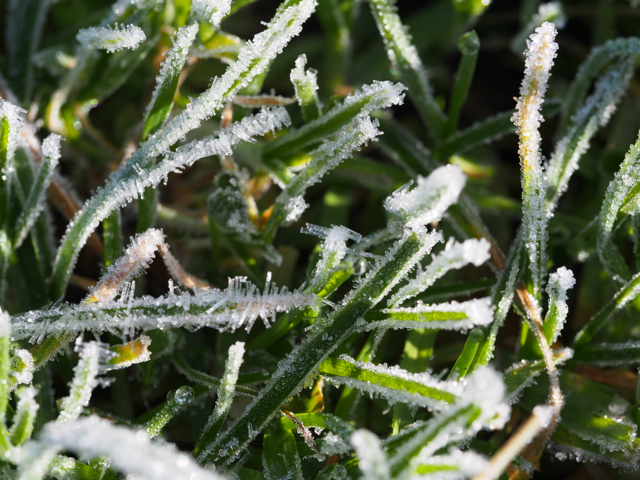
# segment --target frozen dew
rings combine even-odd
[[[139,27],[135,25],[118,25],[116,22],[115,27],[108,26],[104,27],[92,27],[85,29],[81,29],[76,36],[77,41],[86,48],[93,49],[100,49],[105,50],[109,53],[117,52],[125,48],[136,49],[140,44],[146,40],[146,36],[143,30]]]
[[[210,22],[213,26],[218,27],[222,19],[229,14],[231,7],[231,0],[193,0],[191,7],[193,13]]]
[[[33,356],[27,349],[13,349],[13,354],[20,363],[18,366],[17,362],[13,362],[11,374],[15,379],[17,384],[23,384],[28,385],[32,383],[35,366]]]
[[[409,189],[407,185],[395,192],[385,200],[385,208],[396,217],[395,225],[396,229],[404,228],[415,229],[431,223],[440,221],[447,209],[456,202],[466,182],[466,177],[460,168],[455,165],[446,165],[435,170],[427,177],[418,176],[416,187]]]
[[[298,220],[302,214],[309,206],[305,201],[302,195],[289,198],[284,208],[286,213],[284,223],[289,224],[294,222]]]

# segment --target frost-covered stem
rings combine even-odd
[[[165,243],[161,243],[158,248],[165,264],[171,276],[184,287],[190,289],[198,288],[199,289],[204,289],[211,288],[211,285],[207,282],[191,275],[187,273],[170,251],[168,245]]]
[[[290,78],[295,90],[295,94],[302,111],[305,122],[309,122],[319,117],[322,112],[322,106],[317,93],[318,88],[316,75],[317,71],[310,69],[305,71],[304,69],[307,60],[306,55],[302,54],[298,58],[295,63],[295,67],[291,72]]]
[[[170,147],[224,106],[228,99],[266,69],[270,62],[289,41],[301,31],[302,23],[312,14],[315,7],[315,0],[285,0],[265,30],[254,37],[239,53],[238,60],[227,69],[224,74],[213,82],[211,87],[191,102],[183,112],[172,119],[160,130],[141,145],[139,149],[127,163],[111,176],[107,187],[101,190],[88,201],[70,224],[59,249],[55,263],[51,289],[51,297],[56,298],[63,295],[80,250],[93,230],[110,212],[109,204],[114,194],[113,186],[122,184],[124,180],[133,178],[140,183],[136,169],[140,170],[152,158],[168,151]],[[125,196],[125,203],[131,200],[133,191]]]
[[[10,383],[9,378],[11,367],[10,363],[11,323],[9,315],[0,309],[0,453],[6,452],[10,445],[9,438],[7,437],[6,420],[6,411],[8,403],[10,388]]]
[[[202,449],[205,446],[210,446],[220,431],[228,413],[235,395],[235,390],[240,368],[242,364],[246,345],[242,342],[235,342],[229,349],[223,377],[217,391],[218,397],[215,408],[208,420],[203,432],[193,453],[201,463],[209,455],[210,451]]]
[[[80,358],[78,363],[74,370],[74,377],[70,385],[70,390],[69,395],[62,400],[60,415],[56,421],[58,425],[78,418],[83,408],[88,405],[93,390],[98,384],[97,376],[100,368],[101,354],[102,345],[97,342],[90,342],[85,344],[79,344],[80,354]]]
[[[497,479],[510,463],[541,431],[549,426],[554,412],[551,407],[543,406],[536,406],[532,414],[509,439],[491,459],[489,466],[479,474],[473,477],[473,480],[492,480]]]
[[[409,234],[395,245],[387,254],[388,261],[379,263],[363,281],[361,285],[328,320],[317,323],[315,328],[303,342],[281,363],[269,382],[254,401],[234,423],[216,439],[215,443],[208,448],[212,453],[206,460],[220,464],[225,464],[233,460],[264,427],[286,401],[300,389],[307,378],[318,368],[319,364],[353,332],[354,328],[365,313],[378,303],[427,252],[423,238],[431,236],[425,232]]]
[[[214,27],[218,28],[222,19],[230,13],[232,0],[193,0],[191,8],[193,13],[198,16],[211,23]]]
[[[43,158],[40,164],[37,174],[22,210],[22,212],[17,220],[14,234],[13,249],[17,249],[22,243],[39,215],[45,207],[46,193],[52,179],[54,170],[57,165],[60,158],[60,143],[61,137],[55,134],[50,134],[44,141],[42,145]]]
[[[532,273],[535,297],[539,298],[542,272],[544,268],[545,260],[547,218],[545,204],[546,182],[542,165],[539,128],[543,119],[540,112],[557,48],[557,44],[553,41],[557,32],[554,25],[550,23],[544,23],[529,39],[525,63],[525,74],[520,91],[520,96],[512,119],[519,137],[519,152],[522,174],[523,223],[525,247],[529,255],[529,267]]]
[[[373,15],[386,47],[388,57],[392,65],[396,70],[401,81],[408,86],[409,93],[423,121],[427,125],[432,136],[436,139],[440,139],[444,131],[446,120],[435,100],[428,79],[426,71],[423,66],[417,50],[411,42],[411,38],[397,13],[397,9],[393,0],[370,0]]]

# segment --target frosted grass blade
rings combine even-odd
[[[296,130],[292,130],[271,142],[265,147],[264,160],[270,167],[274,160],[284,160],[288,157],[299,152],[304,148],[316,146],[345,127],[353,122],[360,116],[368,115],[374,110],[383,109],[403,102],[405,88],[402,84],[383,81],[364,86],[353,94],[349,96],[326,113],[313,121]]]
[[[126,48],[135,50],[140,44],[146,40],[146,36],[143,30],[139,27],[135,25],[118,25],[116,22],[115,27],[108,26],[104,27],[92,27],[80,30],[76,37],[78,41],[84,48],[91,49],[100,49],[105,50],[109,53],[113,53]]]
[[[113,186],[119,184],[124,180],[138,175],[136,168],[140,169],[152,158],[165,152],[190,131],[199,126],[202,121],[211,117],[217,110],[221,109],[227,100],[242,88],[249,84],[253,78],[263,72],[275,55],[296,35],[300,32],[302,23],[311,15],[315,6],[314,0],[285,0],[265,31],[258,34],[240,53],[236,62],[228,68],[223,76],[216,79],[208,90],[204,92],[188,105],[184,112],[174,118],[158,132],[147,140],[126,164],[111,176],[107,185],[88,201],[70,224],[59,249],[55,264],[52,285],[52,297],[56,298],[63,294],[78,254],[90,234],[112,209],[109,205]]]
[[[388,303],[391,306],[395,306],[400,305],[407,300],[416,296],[423,292],[433,285],[435,281],[443,276],[448,272],[452,270],[457,270],[469,264],[472,264],[477,267],[481,265],[489,259],[489,255],[490,243],[485,239],[470,239],[460,243],[449,241],[446,245],[444,251],[435,256],[431,262],[415,279],[411,279],[406,285],[400,288],[398,292],[391,297]]]
[[[290,78],[294,88],[296,97],[301,108],[304,120],[308,123],[318,118],[322,113],[322,106],[317,93],[318,88],[317,79],[317,72],[312,69],[305,70],[306,60],[306,55],[302,54],[296,59],[295,68],[291,71]]]
[[[73,452],[84,458],[94,458],[105,454],[111,461],[111,467],[128,474],[141,478],[153,478],[159,480],[172,480],[185,477],[195,480],[221,480],[223,477],[216,473],[203,469],[187,456],[178,453],[168,446],[149,442],[146,438],[129,429],[113,425],[112,422],[93,416],[67,422],[63,424],[47,425],[41,435],[37,443],[29,443],[34,446],[30,451],[34,456],[33,460],[47,464],[57,451],[64,450]],[[22,478],[37,478],[22,474]],[[30,465],[25,457],[23,465]]]
[[[546,182],[542,165],[540,146],[541,139],[539,129],[540,123],[544,120],[540,113],[540,108],[543,103],[549,77],[558,46],[553,40],[557,32],[552,23],[545,23],[530,37],[525,63],[525,75],[522,83],[515,113],[512,119],[519,137],[519,153],[522,172],[523,229],[524,243],[529,259],[528,266],[531,271],[533,283],[533,296],[539,298],[541,283],[546,261],[547,218],[545,204]]]
[[[575,279],[571,270],[562,267],[550,275],[546,290],[549,300],[549,305],[547,313],[544,320],[543,329],[546,338],[549,345],[553,345],[557,340],[566,320],[568,312],[567,299],[567,291],[575,286]]]
[[[215,28],[219,27],[221,20],[230,13],[232,0],[193,0],[191,7],[192,13],[211,23]]]
[[[100,371],[101,363],[101,358],[103,346],[97,342],[84,343],[76,343],[76,350],[79,351],[80,357],[77,365],[74,369],[74,377],[70,386],[70,391],[68,396],[63,399],[60,410],[60,414],[56,422],[58,424],[63,424],[75,420],[80,416],[82,409],[88,405],[93,389],[98,385],[98,381],[97,377]]]
[[[565,105],[563,109],[560,128],[560,132],[566,132],[571,121],[574,116],[579,109],[590,88],[592,81],[609,65],[614,65],[624,63],[628,60],[635,63],[640,55],[640,38],[632,37],[607,41],[604,45],[594,48],[588,58],[581,66],[565,96]]]
[[[339,386],[343,385],[361,390],[373,395],[382,397],[392,404],[399,402],[405,404],[439,410],[459,399],[463,393],[461,389],[452,382],[440,382],[427,373],[418,374],[408,372],[398,367],[386,367],[358,361],[344,355],[339,358],[329,358],[319,365],[319,373],[325,376],[326,380]]]
[[[613,279],[619,282],[625,282],[630,280],[631,275],[625,261],[612,240],[614,226],[620,210],[626,199],[640,181],[640,169],[638,169],[638,160],[640,156],[640,137],[629,150],[614,177],[607,188],[598,221],[597,247],[599,256],[604,268]]]
[[[33,387],[24,387],[17,390],[18,400],[16,410],[11,428],[9,432],[11,444],[15,446],[20,446],[30,438],[33,432],[37,411],[39,406],[35,400],[37,390]]]
[[[263,231],[263,236],[266,243],[270,243],[273,239],[278,228],[282,222],[290,223],[298,219],[307,206],[303,196],[308,188],[319,181],[328,171],[334,168],[343,160],[372,141],[382,133],[377,128],[377,122],[372,122],[368,115],[362,115],[355,119],[352,123],[344,127],[335,138],[327,140],[317,149],[310,154],[312,159],[286,186],[277,198],[274,204],[273,210]]]
[[[423,305],[419,303],[416,307],[400,307],[371,311],[366,317],[367,323],[362,329],[369,330],[380,328],[403,329],[437,329],[466,331],[477,326],[487,326],[493,319],[493,309],[490,305],[489,297],[460,303],[453,301],[447,304]]]
[[[20,215],[16,221],[13,244],[13,249],[17,249],[23,242],[38,217],[45,207],[47,190],[52,180],[53,174],[60,158],[60,143],[61,137],[55,134],[51,134],[44,141],[42,145],[43,156],[39,168]]]
[[[596,83],[594,92],[574,116],[569,124],[567,133],[557,144],[548,163],[546,170],[548,185],[546,195],[547,210],[550,215],[555,209],[560,196],[566,191],[571,176],[578,167],[579,160],[589,147],[590,141],[598,129],[606,125],[628,86],[633,73],[634,65],[633,61],[627,60],[614,66],[602,75]]]
[[[443,135],[446,121],[444,115],[435,101],[431,87],[429,83],[427,74],[422,64],[416,48],[411,42],[411,38],[399,17],[393,0],[372,0],[370,3],[373,15],[385,45],[390,62],[401,80],[408,88],[409,93],[423,121],[427,127],[432,137],[437,140],[441,139]]]
[[[181,27],[171,38],[173,46],[167,53],[156,79],[156,86],[146,110],[142,138],[143,142],[164,124],[170,112],[178,85],[179,78],[188,56],[189,50],[198,31],[198,25],[194,24],[189,26]]]
[[[226,419],[233,400],[235,395],[235,390],[240,368],[242,364],[245,350],[243,342],[235,342],[229,349],[223,377],[217,390],[218,397],[215,408],[208,420],[205,426],[194,452],[200,462],[209,455],[209,451],[203,450],[203,446],[211,444],[220,431]]]

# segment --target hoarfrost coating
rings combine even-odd
[[[92,27],[80,30],[76,37],[79,43],[90,49],[103,49],[110,53],[116,52],[125,48],[136,49],[140,44],[146,40],[146,36],[141,28],[135,25],[118,25],[116,22],[115,27],[108,26],[104,27]]]

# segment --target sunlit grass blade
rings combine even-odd
[[[47,13],[52,3],[47,0],[9,0],[7,3],[6,28],[5,32],[6,36],[8,55],[7,78],[14,92],[24,105],[29,105],[33,88],[34,64],[32,58],[38,49]]]
[[[443,478],[443,476],[456,475],[460,478],[473,478],[473,476],[481,473],[487,468],[488,462],[484,457],[470,450],[462,451],[455,449],[451,449],[448,455],[436,455],[424,458],[415,468],[415,473],[422,476],[422,478]]]
[[[432,329],[457,330],[465,331],[477,326],[487,326],[493,319],[493,310],[490,306],[489,297],[460,303],[454,301],[446,304],[424,305],[418,305],[414,307],[399,307],[373,311],[366,315],[367,323],[363,328],[369,330],[380,328],[403,329],[417,329],[421,328]]]
[[[56,298],[64,293],[72,270],[80,250],[88,237],[102,219],[106,217],[114,207],[109,206],[112,188],[126,179],[139,176],[135,168],[139,169],[151,159],[165,152],[179,140],[222,107],[228,99],[246,85],[257,75],[263,72],[273,58],[288,43],[291,38],[300,32],[302,23],[312,14],[315,4],[313,0],[288,0],[283,3],[265,31],[258,34],[249,45],[242,50],[237,61],[226,70],[225,74],[215,80],[211,87],[191,102],[183,112],[175,117],[159,131],[148,139],[125,165],[110,177],[109,183],[87,202],[75,218],[64,237],[56,259],[52,284],[52,296]]]
[[[431,86],[416,47],[412,43],[406,27],[402,24],[393,0],[372,0],[370,3],[373,15],[385,45],[389,59],[400,80],[408,87],[409,94],[430,134],[436,141],[442,138],[446,123],[445,117],[434,98]]]
[[[23,242],[37,218],[45,207],[47,191],[52,179],[54,170],[56,167],[60,158],[60,143],[61,137],[55,134],[51,134],[44,141],[42,146],[43,156],[39,168],[20,215],[16,221],[14,229],[13,249],[18,248]]]
[[[223,377],[217,391],[218,397],[215,408],[208,420],[196,447],[194,453],[200,462],[207,457],[210,452],[204,449],[205,446],[210,445],[219,433],[226,419],[234,397],[236,385],[245,350],[243,342],[235,342],[229,349]]]

